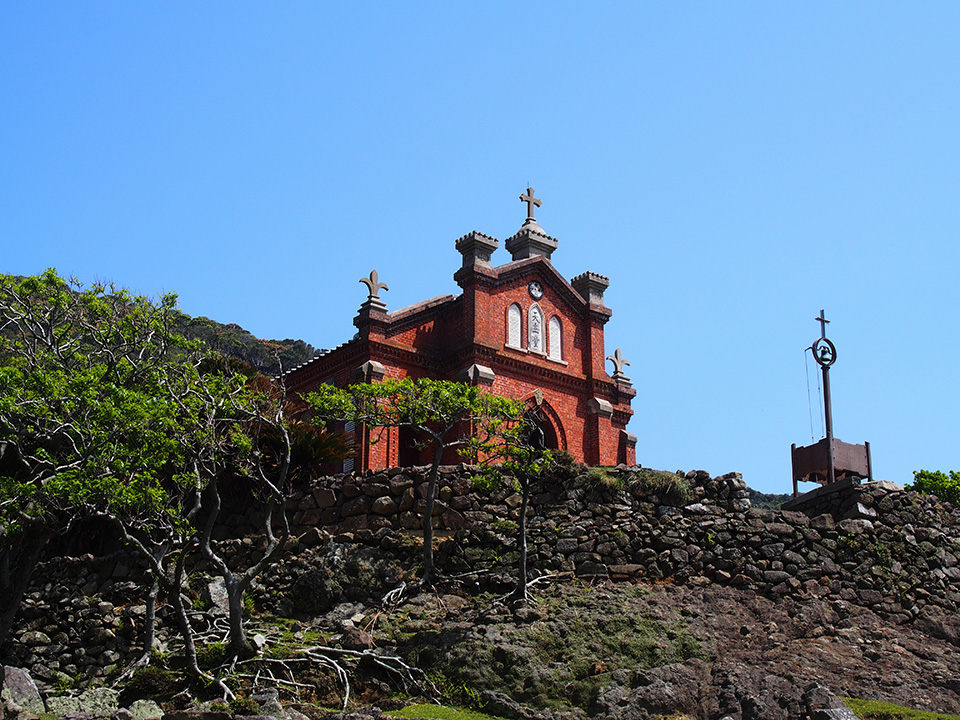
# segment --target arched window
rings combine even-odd
[[[562,361],[562,324],[558,316],[552,316],[549,322],[548,334],[549,354],[550,359]]]
[[[528,350],[534,353],[545,354],[544,331],[544,315],[539,305],[535,304],[530,308],[528,315]]]
[[[507,329],[507,345],[511,347],[520,348],[521,344],[522,311],[518,304],[513,304],[508,308]]]

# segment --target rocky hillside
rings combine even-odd
[[[318,353],[312,346],[302,340],[287,339],[281,340],[261,340],[235,323],[223,324],[203,316],[193,317],[181,313],[179,325],[181,332],[188,338],[201,340],[210,348],[224,355],[235,357],[255,367],[265,374],[271,376],[277,375],[281,369],[289,370],[313,358]]]
[[[261,656],[228,676],[248,696],[279,698],[281,705],[311,712],[312,703],[338,707],[346,687],[326,658],[340,664],[350,675],[351,704],[392,703],[412,692],[481,708],[503,717],[649,718],[681,713],[691,718],[803,718],[847,695],[946,712],[960,712],[960,619],[960,514],[953,507],[885,483],[850,487],[839,496],[821,496],[815,515],[751,508],[740,477],[580,469],[539,492],[531,510],[532,600],[524,606],[506,603],[516,564],[516,498],[507,490],[482,495],[471,490],[469,466],[446,467],[437,510],[441,530],[436,559],[447,578],[428,594],[403,592],[415,578],[419,554],[417,533],[407,528],[421,492],[423,469],[333,477],[291,499],[289,510],[307,530],[253,590],[251,632],[260,634]],[[47,697],[68,696],[111,680],[140,652],[138,630],[142,625],[144,572],[126,554],[48,560],[24,607],[14,643],[1,652],[5,664],[27,668]],[[217,666],[223,634],[214,579],[198,558],[188,588],[207,666]],[[177,664],[178,641],[167,609],[162,608],[158,663],[175,674],[165,686],[141,685],[139,692],[172,708],[186,704]],[[241,566],[257,557],[257,542],[223,536],[231,561]],[[253,509],[235,507],[231,523],[243,527]]]

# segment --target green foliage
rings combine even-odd
[[[282,340],[260,340],[235,323],[223,324],[202,316],[193,318],[183,313],[178,313],[175,319],[176,329],[186,337],[200,341],[207,347],[220,354],[237,358],[250,365],[266,375],[273,376],[307,362],[316,355],[315,348],[301,340],[286,339]]]
[[[383,713],[389,717],[406,718],[423,718],[427,720],[503,720],[498,717],[471,710],[440,705],[426,704],[415,704],[393,711]]]
[[[620,492],[624,490],[626,486],[624,481],[618,473],[612,473],[601,467],[590,467],[579,478],[580,482],[585,488],[596,491],[605,492]]]
[[[325,384],[305,398],[319,423],[335,419],[364,423],[376,432],[395,427],[411,428],[418,436],[421,446],[432,450],[433,458],[427,481],[426,506],[423,516],[423,580],[429,583],[434,569],[432,510],[440,466],[445,452],[455,450],[474,458],[485,458],[494,453],[506,436],[513,432],[524,411],[522,403],[488,393],[472,385],[423,378],[398,380],[389,378],[377,383],[355,384],[344,390]]]
[[[423,433],[427,445],[434,447],[471,449],[474,453],[483,452],[485,444],[503,427],[519,418],[523,411],[522,403],[491,394],[471,385],[423,378],[398,380],[389,378],[377,383],[360,383],[344,389],[323,385],[305,399],[322,422],[330,419],[351,420],[381,428],[408,427]]]
[[[678,507],[686,504],[692,496],[692,490],[688,482],[681,476],[675,473],[648,469],[644,468],[633,473],[628,483],[631,491],[640,493],[644,495],[655,495],[659,497],[661,503]]]
[[[245,595],[243,599],[242,616],[245,619],[249,619],[253,617],[255,613],[255,604],[252,595]]]
[[[748,496],[752,507],[759,509],[779,510],[782,504],[792,498],[792,494],[784,494],[762,493],[747,487]]]
[[[960,720],[960,715],[934,713],[926,711],[915,710],[890,703],[852,698],[843,698],[846,705],[860,718],[867,720]]]
[[[427,612],[399,623],[394,631],[388,623],[380,631],[397,638],[397,630],[414,629],[415,636],[398,643],[397,649],[430,673],[443,674],[444,687],[495,688],[529,707],[552,708],[575,705],[594,715],[597,693],[610,682],[617,671],[635,672],[692,658],[708,658],[708,653],[682,620],[662,620],[647,613],[646,588],[619,587],[614,591],[579,583],[542,589],[529,603],[539,619],[519,621],[511,619],[492,625],[484,634],[470,634],[452,646]],[[463,699],[454,704],[468,704]]]
[[[514,535],[518,529],[518,524],[512,520],[500,519],[502,520],[497,520],[491,523],[491,529],[495,532],[505,535],[510,536]]]
[[[162,668],[151,665],[136,670],[125,686],[121,698],[124,702],[139,699],[165,700],[171,697],[179,690],[182,683],[175,675]]]
[[[913,472],[914,482],[905,488],[923,493],[936,495],[940,500],[950,502],[954,504],[960,504],[960,472],[952,471],[948,474],[941,471],[932,471],[921,470]]]
[[[430,676],[430,680],[445,700],[458,705],[476,709],[482,707],[479,693],[463,681],[453,680],[442,673],[435,673]],[[439,720],[444,720],[444,716],[453,716],[457,711],[445,713],[441,711],[441,706],[425,706],[437,708],[431,715],[415,716],[397,714],[397,717],[421,717],[426,718],[435,717]]]
[[[190,386],[197,378],[194,360],[200,348],[173,331],[176,295],[165,295],[156,303],[104,284],[85,288],[49,270],[39,277],[18,278],[0,275],[0,535],[15,532],[25,523],[40,523],[53,528],[81,511],[152,515],[166,511],[168,497],[162,483],[184,457],[178,434],[191,409],[171,394]]]
[[[255,701],[246,697],[238,696],[229,703],[229,710],[234,715],[242,715],[247,716],[260,715],[260,705]]]
[[[227,659],[228,653],[228,647],[223,643],[219,642],[215,642],[197,648],[197,661],[201,668],[210,669],[220,666]]]

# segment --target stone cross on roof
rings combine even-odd
[[[528,187],[525,194],[520,194],[519,199],[527,204],[527,221],[535,221],[534,214],[534,207],[540,207],[542,203],[541,199],[534,198],[535,191],[532,187]]]

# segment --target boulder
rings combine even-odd
[[[118,692],[110,688],[100,687],[96,688],[92,688],[82,693],[79,697],[82,711],[96,717],[111,717],[119,710]]]
[[[28,671],[23,668],[4,666],[4,682],[1,695],[5,706],[15,706],[17,710],[12,710],[11,714],[25,712],[35,715],[40,715],[47,712],[37,687]]]

